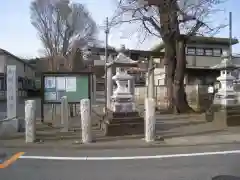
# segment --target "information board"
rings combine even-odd
[[[88,74],[84,75],[66,75],[56,74],[54,75],[48,74],[43,76],[45,77],[43,78],[44,82],[44,102],[47,103],[58,103],[62,100],[60,99],[64,96],[67,96],[69,104],[70,103],[79,103],[81,99],[88,98],[90,97],[90,77]]]

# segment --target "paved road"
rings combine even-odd
[[[226,180],[231,180],[240,179],[240,154],[216,155],[208,155],[198,156],[190,153],[197,153],[236,150],[240,149],[240,145],[229,145],[227,146],[208,146],[202,147],[180,148],[143,149],[110,150],[92,151],[63,151],[54,149],[52,150],[41,149],[37,150],[26,150],[25,158],[38,158],[35,156],[41,156],[40,158],[53,156],[58,158],[65,157],[71,157],[73,158],[63,160],[29,159],[19,159],[14,163],[5,169],[0,169],[0,179],[7,180],[23,180],[27,179],[36,180],[63,180],[68,179],[75,180],[92,180],[96,179],[101,180],[155,180],[176,180],[174,179],[192,180],[199,179],[204,180],[208,180],[212,179],[217,180],[221,180],[221,176]],[[155,159],[115,160],[96,160],[88,161],[80,159],[76,161],[76,157],[108,157],[153,156],[155,155],[163,155],[164,159]],[[20,151],[17,149],[2,149],[2,151],[8,152],[8,155]],[[177,157],[171,156],[164,156],[171,154],[177,154]],[[187,154],[188,152],[189,156],[185,157],[181,153]]]

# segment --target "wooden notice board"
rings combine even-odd
[[[62,73],[58,72],[56,73],[52,73],[48,72],[50,73],[44,73],[42,77],[43,103],[57,104],[61,102],[61,97],[66,96],[67,96],[68,102],[69,103],[80,103],[81,98],[82,99],[91,99],[91,77],[92,79],[91,73],[72,73],[74,72],[68,73]]]

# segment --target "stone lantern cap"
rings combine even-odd
[[[116,81],[121,80],[130,80],[134,77],[124,72],[117,72],[116,75],[115,75],[111,78]]]
[[[237,68],[229,58],[229,56],[227,52],[225,50],[222,55],[222,59],[221,63],[212,67],[212,69],[227,70],[232,70]]]
[[[113,65],[117,67],[136,67],[138,65],[138,61],[135,61],[125,55],[124,53],[120,52],[119,53],[115,59],[111,62],[107,63],[107,66],[113,66]]]

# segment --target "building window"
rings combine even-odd
[[[196,51],[195,53],[195,48],[188,47],[187,50],[187,54],[190,55],[195,55]]]
[[[213,56],[221,56],[221,49],[213,49]]]
[[[196,51],[196,55],[204,55],[204,49],[202,48],[197,48]]]
[[[205,49],[205,55],[208,56],[213,56],[213,50],[211,49]]]

